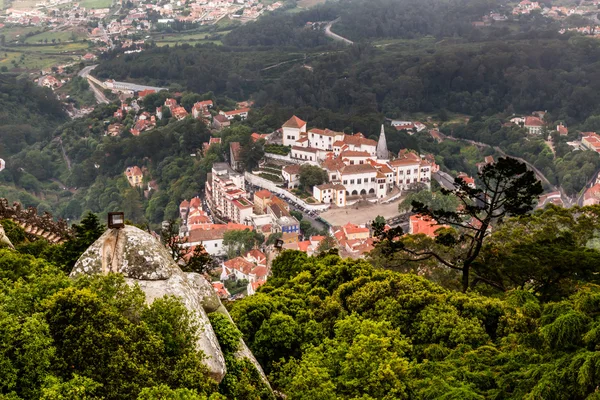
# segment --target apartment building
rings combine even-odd
[[[245,180],[243,175],[232,170],[227,163],[214,163],[211,174],[208,174],[205,187],[206,199],[212,211],[216,213],[219,217],[225,218],[237,223],[247,224],[253,212],[253,203],[247,198],[247,194],[245,190]]]

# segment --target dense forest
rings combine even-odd
[[[502,398],[509,399],[546,398],[594,399],[596,395],[598,367],[597,339],[599,286],[595,285],[599,253],[586,247],[586,241],[595,239],[592,219],[598,216],[598,209],[584,211],[578,220],[555,208],[528,219],[511,221],[495,235],[486,248],[485,264],[488,277],[504,283],[504,292],[458,294],[413,273],[400,273],[378,268],[364,261],[343,260],[336,255],[307,256],[302,252],[285,251],[273,263],[273,275],[257,294],[234,303],[231,312],[245,339],[270,375],[272,384],[293,399],[378,399],[427,398],[466,399]],[[439,284],[453,286],[447,275],[437,275]],[[562,233],[554,228],[569,220]]]
[[[53,129],[66,120],[66,114],[62,109],[61,104],[55,99],[51,90],[39,87],[35,83],[19,79],[13,75],[0,73],[0,154],[5,157],[18,152],[28,145],[32,145],[49,138]]]
[[[191,312],[175,297],[164,297],[147,306],[144,292],[137,286],[129,286],[121,275],[85,277],[74,280],[68,278],[68,274],[79,256],[105,229],[94,215],[90,215],[74,228],[74,234],[63,244],[53,245],[40,238],[31,236],[9,220],[0,221],[16,250],[12,250],[0,241],[0,331],[3,339],[0,344],[0,398],[13,400],[26,399],[58,400],[63,399],[163,399],[222,400],[236,398],[271,398],[255,370],[232,356],[238,349],[240,333],[225,317],[217,316],[211,321],[227,362],[228,376],[220,384],[211,379],[204,363],[205,355],[196,349],[197,322]]]
[[[456,292],[455,275],[443,265],[426,261],[406,269],[400,253],[384,255],[376,251],[369,260],[341,259],[333,249],[312,258],[299,251],[284,251],[273,261],[271,278],[255,295],[227,304],[236,326],[224,318],[211,319],[228,364],[229,378],[218,384],[209,378],[200,353],[194,349],[196,330],[190,315],[177,299],[165,297],[146,306],[141,289],[127,285],[120,275],[68,279],[67,275],[77,258],[105,230],[93,214],[86,217],[64,244],[54,245],[29,235],[9,220],[1,221],[15,250],[0,246],[0,329],[4,339],[0,347],[0,396],[9,399],[211,399],[273,399],[255,374],[244,365],[230,364],[241,334],[268,375],[275,392],[289,399],[367,399],[444,398],[448,399],[521,398],[595,399],[597,391],[600,300],[599,269],[598,206],[569,210],[551,206],[524,217],[509,219],[497,227],[486,242],[468,293]],[[452,246],[444,242],[434,243],[422,234],[399,239],[421,246]]]
[[[442,109],[465,114],[493,114],[506,111],[526,113],[536,110],[549,110],[554,117],[572,125],[599,113],[596,60],[600,54],[598,40],[549,32],[546,38],[537,38],[534,34],[518,39],[471,42],[447,39],[439,42],[419,38],[417,50],[399,42],[376,48],[371,44],[359,44],[347,49],[337,49],[316,53],[296,54],[281,50],[242,51],[229,48],[198,46],[194,47],[152,48],[143,53],[108,60],[98,68],[98,76],[160,83],[173,82],[200,93],[210,91],[240,100],[253,96],[259,108],[274,103],[285,107],[308,108],[307,112],[332,112],[341,114],[348,118],[381,114],[391,117],[418,112],[436,112]],[[267,66],[294,59],[310,68],[291,63],[263,71]]]

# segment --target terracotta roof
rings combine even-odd
[[[229,293],[222,282],[212,282],[212,285],[215,291],[218,295],[220,297],[229,297],[230,294]]]
[[[299,174],[301,165],[293,164],[295,165],[287,165],[282,168],[282,170],[291,175],[295,175]]]
[[[205,241],[223,239],[224,235],[227,230],[225,227],[220,229],[194,229],[190,231],[188,239],[188,243],[204,242]]]
[[[326,183],[324,184],[323,184],[316,186],[319,190],[331,189],[338,190],[345,190],[345,186],[341,185],[343,184]]]
[[[595,198],[599,199],[600,197],[600,183],[597,183],[585,191],[584,196],[584,200]]]
[[[150,94],[156,93],[155,92],[155,90],[151,89],[145,89],[147,90],[143,90],[138,93],[138,97],[142,98]]]
[[[266,281],[261,279],[257,279],[256,281],[251,283],[251,285],[253,290],[257,290],[260,287],[266,283]]]
[[[270,198],[274,195],[268,190],[264,189],[254,193],[254,196],[262,199],[269,198]]]
[[[254,132],[256,133],[252,133],[251,136],[252,141],[255,142],[261,139],[265,139],[270,135],[268,134],[261,134]]]
[[[247,257],[252,257],[260,262],[261,261],[265,261],[266,263],[266,255],[261,251],[256,249],[252,249],[245,254],[244,257],[249,258]]]
[[[307,253],[311,245],[311,243],[312,242],[308,241],[297,242],[298,250]]]
[[[457,175],[457,178],[461,178],[466,184],[475,184],[474,178],[471,177],[466,174],[467,173],[462,172]]]
[[[568,133],[568,128],[561,124],[559,125],[557,125],[557,130],[560,135],[567,135]]]
[[[312,153],[317,153],[318,151],[318,149],[313,148],[309,147],[293,146],[292,145],[292,149],[298,151],[302,151]]]
[[[260,265],[259,266],[255,266],[251,271],[252,274],[256,275],[257,278],[266,278],[268,274],[268,269],[266,266]]]
[[[371,157],[371,155],[366,151],[359,151],[345,150],[340,153],[340,157],[342,158],[347,157]]]
[[[525,119],[524,127],[525,126],[532,126],[539,127],[544,126],[544,124],[542,120],[538,117],[532,116],[527,116]]]
[[[180,204],[180,208],[188,208],[190,203],[186,200],[183,200]]]
[[[241,257],[237,257],[230,260],[224,262],[225,266],[230,269],[234,269],[243,273],[248,276],[256,266],[254,264]]]
[[[344,226],[343,225],[343,229],[346,234],[364,233],[368,233],[371,231],[367,228],[363,228],[351,223],[349,223]]]
[[[214,115],[214,119],[218,121],[219,122],[224,123],[229,121],[226,116],[220,114],[215,116]]]
[[[234,160],[232,161],[236,161],[240,159],[240,156],[241,146],[239,142],[232,142],[231,141],[230,146]]]
[[[393,171],[387,164],[383,164],[377,163],[371,160],[368,161],[371,161],[371,165],[372,165],[376,168],[381,172],[385,174],[392,173],[393,173]]]
[[[244,113],[247,113],[251,110],[248,108],[243,108],[241,109],[240,109],[229,111],[224,112],[226,116],[227,115],[236,115]]]
[[[336,171],[341,169],[346,165],[339,159],[328,159],[323,162],[322,165],[323,168],[330,171]]]
[[[343,167],[342,172],[343,175],[367,173],[373,172],[374,173],[378,171],[371,165],[369,164],[358,164],[356,165],[347,165]]]
[[[138,166],[134,166],[132,167],[128,167],[126,171],[126,176],[143,176],[143,172],[141,170]]]
[[[267,233],[272,231],[272,224],[265,224],[260,228],[262,232],[263,232]]]
[[[190,208],[200,208],[201,206],[201,201],[199,197],[195,197],[193,198],[192,198],[189,204],[190,206]]]
[[[354,135],[345,135],[343,139],[344,143],[351,144],[355,146],[360,146],[364,145],[373,146],[377,147],[377,142],[374,140],[365,138],[362,134],[358,133]]]
[[[294,115],[287,121],[283,124],[283,127],[294,128],[301,128],[306,125],[306,122],[302,120]]]

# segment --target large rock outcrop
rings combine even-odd
[[[185,273],[177,266],[164,246],[151,235],[135,227],[126,225],[123,229],[109,229],[93,244],[87,249],[77,262],[70,276],[75,277],[86,275],[117,273],[122,274],[129,285],[137,284],[145,292],[147,302],[151,303],[156,299],[169,294],[180,298],[184,305],[197,316],[201,330],[196,348],[203,351],[207,358],[206,363],[213,378],[220,382],[226,373],[225,361],[216,336],[206,313],[218,312],[230,317],[226,309],[221,303],[212,286],[203,276],[195,273]],[[261,373],[264,380],[268,384],[260,366],[242,340],[238,356],[250,359]]]
[[[0,244],[2,244],[14,249],[14,247],[10,240],[6,234],[2,225],[0,223]]]

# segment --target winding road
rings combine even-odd
[[[532,169],[538,178],[549,186],[555,191],[561,192],[561,198],[566,207],[569,208],[577,203],[577,199],[574,199],[568,196],[562,187],[558,187],[552,184],[545,176],[542,172],[525,159],[507,154],[507,153],[500,148],[496,146],[492,146],[488,144],[471,140],[465,139],[461,139],[451,136],[447,136],[448,139],[456,141],[461,141],[480,147],[490,147],[492,148],[504,156],[513,158],[521,162],[525,163],[528,167]]]
[[[108,99],[104,94],[94,83],[90,81],[89,77],[90,73],[97,65],[94,65],[85,67],[80,71],[79,70],[78,76],[82,77],[87,79],[91,90],[93,91],[97,102],[107,104],[111,102]]]
[[[332,25],[339,21],[339,16],[338,18],[328,23],[325,28],[325,35],[333,39],[334,40],[342,42],[350,45],[354,44],[354,42],[335,33],[331,31],[331,29]]]

